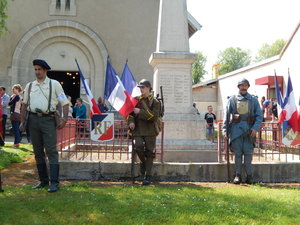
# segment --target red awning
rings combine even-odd
[[[262,77],[255,80],[255,84],[258,85],[272,85],[276,84],[274,82],[274,76],[264,76],[266,77]],[[277,76],[279,86],[282,86],[283,80],[283,76]]]

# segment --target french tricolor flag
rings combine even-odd
[[[278,104],[277,104],[279,108],[278,115],[279,118],[278,123],[282,123],[283,135],[283,143],[287,145],[294,145],[299,144],[297,139],[296,138],[298,130],[298,116],[297,107],[295,101],[292,83],[290,77],[289,73],[288,76],[288,81],[286,90],[285,95],[283,101],[282,99],[278,83],[276,73],[275,75],[276,96],[277,98]]]
[[[130,69],[129,68],[128,64],[128,60],[127,60],[124,67],[121,78],[121,80],[126,91],[133,97],[140,96],[141,94],[140,88],[139,88],[137,83]]]
[[[107,62],[106,77],[105,86],[104,97],[111,105],[114,109],[115,109],[125,118],[132,112],[137,103],[137,100],[132,97],[125,89],[122,83],[122,82],[113,68],[108,58]]]
[[[90,107],[90,116],[92,119],[93,115],[93,114],[97,114],[101,115],[102,114],[98,107],[96,102],[88,85],[85,78],[84,77],[82,73],[79,65],[77,59],[75,59],[76,65],[77,63],[78,70],[82,84],[85,90],[86,94]]]

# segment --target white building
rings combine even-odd
[[[300,82],[300,29],[300,21],[299,23],[279,55],[273,57],[260,62],[223,75],[216,78],[193,86],[193,100],[197,103],[198,109],[202,112],[206,110],[206,106],[210,104],[213,105],[217,114],[217,119],[221,120],[223,117],[223,110],[227,103],[227,97],[236,94],[238,90],[237,85],[238,80],[245,78],[249,80],[250,84],[249,93],[258,96],[259,101],[263,95],[268,99],[271,98],[276,98],[275,94],[274,77],[275,70],[284,94],[288,76],[288,70],[290,70],[290,75],[294,90],[295,99],[297,103],[299,102],[300,92],[299,84]]]

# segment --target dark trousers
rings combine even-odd
[[[147,175],[151,175],[151,172],[153,164],[153,160],[155,157],[154,149],[155,149],[156,140],[156,136],[143,136],[141,137],[137,136],[139,137],[134,137],[134,142],[135,140],[134,147],[135,145],[135,150],[141,161],[141,162],[145,163],[146,176]]]
[[[41,116],[30,114],[29,117],[29,129],[32,143],[35,156],[36,164],[42,164],[46,163],[46,155],[50,164],[58,164],[58,152],[56,146],[57,143],[56,128],[55,118],[48,116]]]
[[[15,139],[14,140],[14,144],[19,144],[21,142],[22,138],[22,134],[20,130],[19,131],[20,121],[11,121],[14,135]]]

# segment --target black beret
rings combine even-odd
[[[34,66],[37,65],[42,67],[47,70],[51,70],[51,68],[47,63],[46,61],[39,59],[35,59],[34,61],[33,59],[33,64]]]

